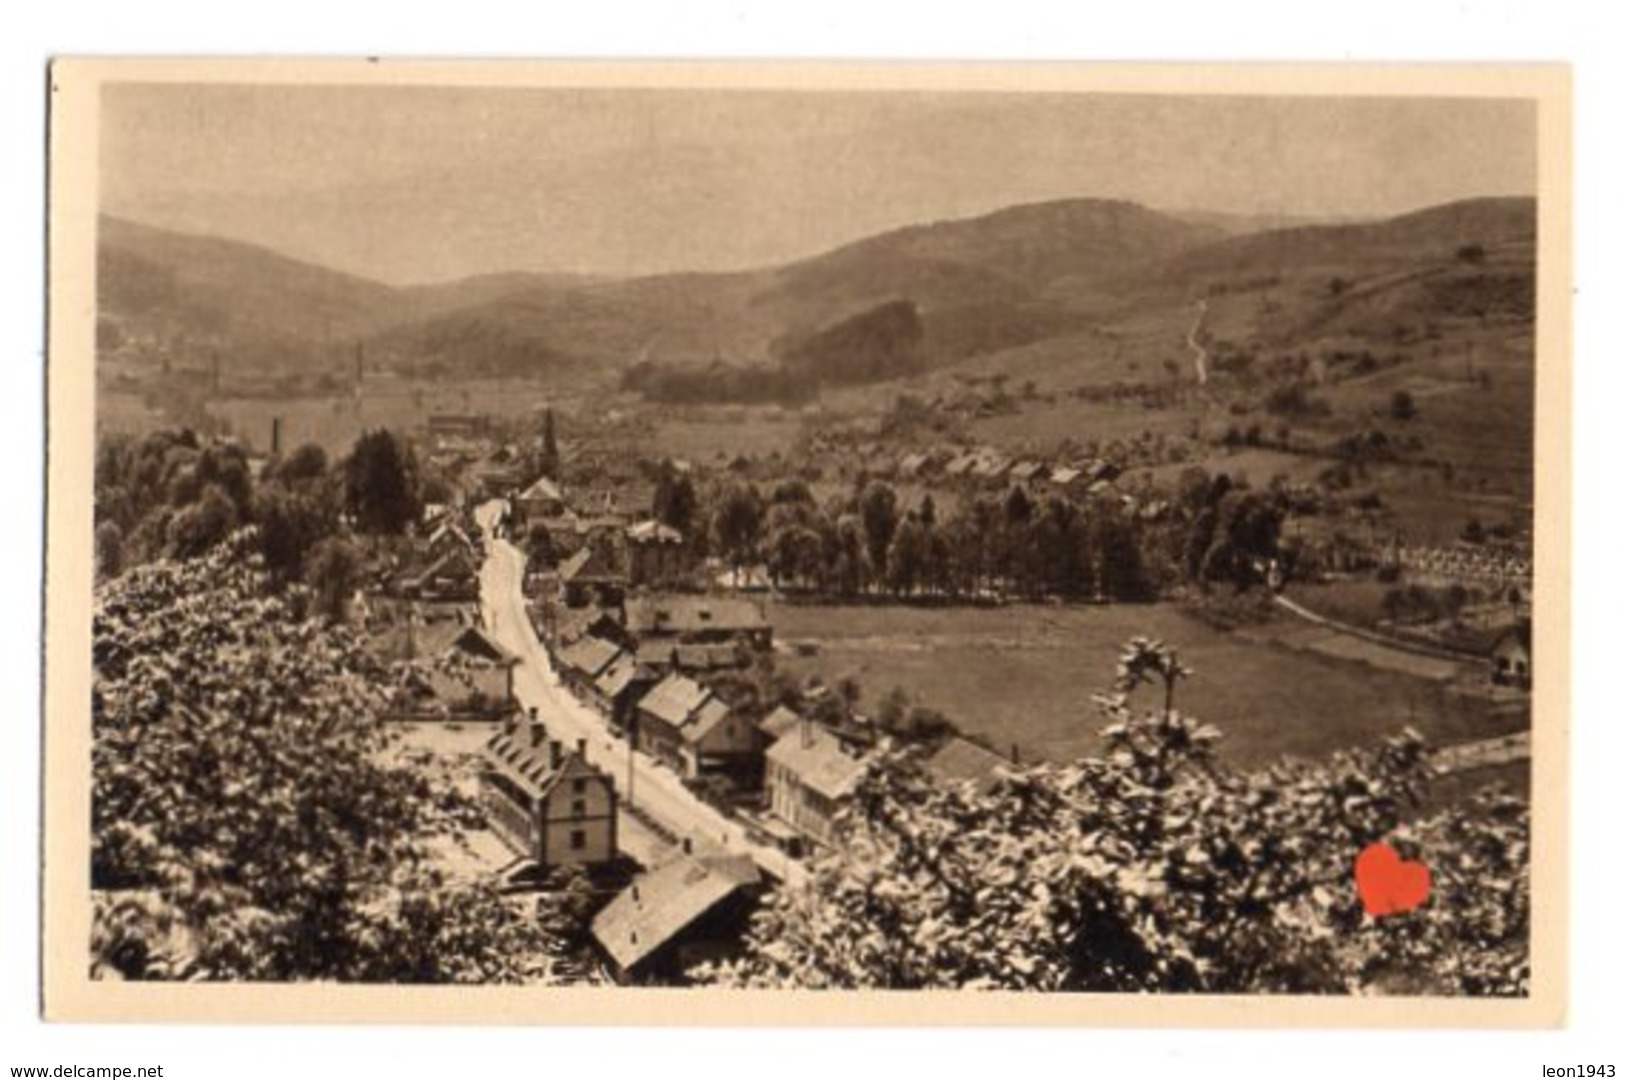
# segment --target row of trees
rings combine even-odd
[[[907,509],[892,486],[873,480],[821,506],[803,481],[782,482],[767,496],[753,483],[733,480],[716,491],[708,517],[712,548],[737,568],[761,563],[775,582],[844,598],[882,594],[899,598],[1012,596],[1023,598],[1149,600],[1178,580],[1248,586],[1262,580],[1269,561],[1279,556],[1279,535],[1286,508],[1280,493],[1254,490],[1193,467],[1167,499],[1147,496],[1131,507],[1114,492],[1075,500],[1058,494],[1035,499],[1021,486],[959,503],[950,515],[940,515],[931,494]],[[657,492],[657,513],[690,536],[706,515],[684,477]],[[1147,501],[1164,504],[1155,516],[1138,511]]]
[[[432,490],[408,444],[382,429],[362,434],[346,457],[331,463],[322,448],[310,443],[267,463],[256,478],[245,452],[239,444],[202,440],[192,431],[160,431],[141,438],[112,434],[98,444],[95,480],[96,566],[98,579],[110,579],[128,568],[163,559],[189,559],[209,551],[239,529],[249,525],[273,586],[305,581],[322,610],[334,611],[357,582],[363,560],[354,542],[357,537],[401,535],[419,519],[425,493]]]
[[[1502,793],[1485,793],[1475,805],[1424,812],[1430,772],[1422,739],[1410,731],[1324,764],[1293,763],[1247,773],[1227,771],[1216,753],[1220,732],[1175,708],[1174,687],[1191,673],[1161,644],[1138,639],[1125,650],[1116,687],[1103,697],[1105,756],[1064,765],[1010,766],[990,791],[931,782],[910,753],[876,759],[841,819],[842,845],[817,861],[805,886],[781,890],[754,921],[742,960],[701,969],[701,980],[729,986],[906,989],[941,987],[1104,992],[1526,994],[1529,980],[1529,822],[1527,805]],[[1377,918],[1363,912],[1351,870],[1363,847],[1380,839],[1429,865],[1431,897],[1415,911]],[[1149,708],[1131,698],[1144,685],[1157,695]]]

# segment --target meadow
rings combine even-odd
[[[898,606],[828,606],[780,604],[771,613],[779,639],[788,647],[779,662],[798,676],[817,672],[827,680],[854,677],[864,690],[860,705],[872,708],[895,686],[951,717],[963,731],[981,735],[1007,752],[1014,747],[1022,759],[1068,760],[1098,752],[1101,715],[1091,696],[1111,687],[1118,650],[1131,636],[1149,635],[1174,646],[1195,675],[1179,688],[1177,706],[1223,730],[1222,755],[1231,765],[1254,766],[1288,755],[1319,759],[1336,750],[1367,745],[1410,724],[1440,745],[1506,733],[1527,723],[1526,718],[1450,692],[1443,682],[1271,643],[1264,635],[1225,633],[1170,605],[1065,607],[1025,606],[941,609]],[[1146,708],[1155,703],[1144,691]]]

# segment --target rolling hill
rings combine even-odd
[[[804,260],[754,271],[598,279],[551,274],[496,273],[439,285],[397,288],[293,260],[253,245],[173,233],[107,217],[102,220],[99,274],[102,318],[161,341],[221,351],[224,363],[296,367],[346,364],[354,342],[365,342],[368,358],[441,373],[590,374],[607,381],[635,363],[698,371],[717,363],[774,366],[785,341],[810,339],[887,304],[912,304],[922,324],[921,361],[925,368],[1029,354],[1033,348],[1094,335],[1133,314],[1184,308],[1195,296],[1263,289],[1283,316],[1272,320],[1282,338],[1357,330],[1363,322],[1485,302],[1518,304],[1534,229],[1534,202],[1527,199],[1472,199],[1380,221],[1240,232],[1119,201],[1075,199],[1010,207],[987,215],[892,230]],[[1469,244],[1486,249],[1484,265],[1466,265],[1457,256]],[[1328,290],[1333,278],[1355,287]]]
[[[1085,327],[1098,315],[1096,282],[1135,267],[1221,237],[1214,228],[1181,222],[1130,203],[1095,200],[1069,200],[1012,207],[981,217],[923,225],[887,232],[806,260],[764,270],[724,274],[678,274],[569,286],[545,285],[393,329],[379,338],[383,350],[410,358],[441,350],[463,336],[477,352],[468,358],[481,367],[496,359],[477,344],[500,333],[505,341],[529,340],[538,351],[616,368],[640,361],[695,368],[720,360],[748,364],[769,362],[773,343],[789,335],[809,335],[863,311],[894,301],[912,301],[922,313],[927,353],[939,362]]]

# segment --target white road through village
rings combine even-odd
[[[766,874],[794,885],[805,879],[805,867],[778,849],[751,841],[741,823],[730,820],[691,793],[672,770],[645,754],[632,752],[626,740],[613,735],[604,717],[574,697],[560,682],[526,612],[522,589],[524,557],[508,540],[495,538],[494,524],[502,512],[502,504],[490,501],[478,509],[476,518],[486,538],[487,556],[481,570],[482,611],[488,632],[521,660],[514,677],[515,695],[526,708],[534,707],[551,737],[572,745],[584,739],[588,761],[612,776],[623,805],[619,824],[623,847],[647,866],[656,860],[662,840],[623,808],[630,802],[680,839],[691,838],[695,852],[718,851],[748,854]]]

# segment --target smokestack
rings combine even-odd
[[[692,837],[686,836],[682,838],[681,845],[682,852],[686,855],[691,855],[693,851]]]
[[[587,738],[581,737],[576,740],[576,751],[577,755],[585,759],[587,748]]]
[[[503,727],[504,734],[511,736],[515,734],[517,730],[517,715],[510,713],[504,718]]]
[[[1013,741],[1011,745],[1010,760],[1015,764],[1020,764],[1020,753],[1018,744]]]
[[[533,724],[539,722],[538,706],[530,706],[528,712],[529,718]]]
[[[556,769],[562,764],[563,748],[561,743],[557,740],[548,740],[549,758],[549,763],[551,768]]]
[[[274,458],[281,455],[281,416],[273,416],[271,420],[270,453]]]
[[[537,748],[541,746],[546,732],[544,726],[533,720],[529,726],[529,739],[531,748]]]

